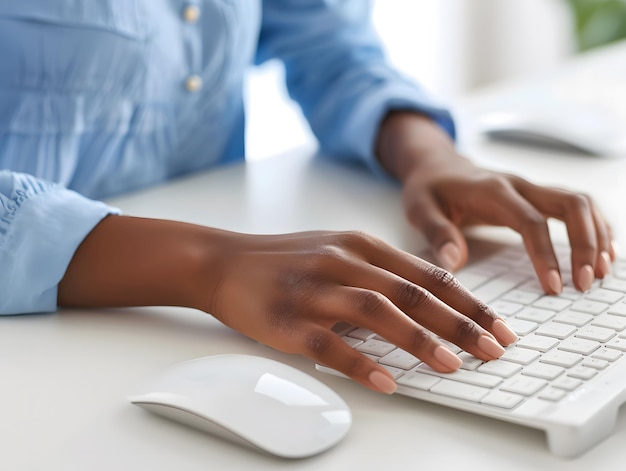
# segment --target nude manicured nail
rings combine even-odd
[[[373,371],[369,376],[370,382],[380,391],[387,394],[393,394],[396,390],[397,386],[395,382],[391,378],[384,374],[378,371]]]
[[[554,294],[560,294],[562,291],[562,281],[559,272],[556,270],[551,270],[548,272],[547,281],[548,285]]]
[[[438,254],[440,262],[443,267],[448,270],[452,270],[456,269],[459,265],[461,261],[461,254],[459,249],[455,243],[449,242],[441,247]]]
[[[517,341],[519,337],[515,333],[504,320],[500,319],[496,319],[492,325],[492,329],[494,333],[501,343],[505,345],[509,345]]]
[[[454,370],[458,369],[462,365],[462,360],[445,346],[441,345],[434,350],[434,357],[441,363],[448,368]]]
[[[583,265],[579,271],[579,276],[578,280],[581,291],[587,291],[591,286],[594,279],[594,273],[593,268],[589,265]]]
[[[603,277],[604,276],[611,274],[612,269],[611,260],[609,253],[605,251],[602,251],[600,255],[600,267],[599,267]]]
[[[495,341],[491,336],[484,334],[479,337],[478,342],[478,347],[487,355],[494,358],[498,358],[504,354],[505,350],[502,346]]]

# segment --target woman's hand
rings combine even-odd
[[[391,173],[402,181],[405,211],[411,223],[425,235],[442,266],[453,271],[463,266],[468,256],[466,243],[460,228],[471,225],[485,224],[509,227],[520,233],[544,290],[548,293],[556,294],[562,291],[562,279],[548,230],[547,218],[557,218],[566,224],[572,252],[572,276],[575,286],[582,291],[589,289],[595,276],[601,278],[611,271],[611,262],[615,257],[610,226],[589,196],[560,189],[537,186],[519,177],[480,168],[458,154],[447,134],[429,119],[410,112],[392,112],[382,124],[377,146],[380,161]]]
[[[340,321],[371,330],[424,361],[438,371],[449,372],[457,369],[462,362],[434,334],[453,342],[482,360],[490,360],[499,357],[505,351],[500,344],[507,345],[515,341],[517,337],[492,310],[476,299],[446,271],[389,245],[378,239],[361,233],[310,232],[275,236],[259,236],[231,234],[232,241],[223,244],[216,268],[221,275],[214,289],[207,289],[207,311],[234,329],[282,351],[302,354],[339,371],[368,387],[389,393],[395,390],[395,383],[385,370],[348,345],[330,330]]]
[[[345,343],[331,328],[341,321],[372,330],[443,373],[459,368],[461,361],[437,337],[446,338],[482,360],[496,359],[505,351],[502,347],[516,341],[516,335],[489,307],[476,299],[446,271],[389,245],[378,239],[358,232],[313,232],[282,235],[246,235],[177,222],[109,215],[92,231],[78,249],[59,287],[59,304],[64,306],[180,305],[205,310],[224,323],[248,336],[282,351],[301,354],[337,370],[370,388],[387,393],[395,391],[395,381],[385,369]]]

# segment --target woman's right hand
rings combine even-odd
[[[309,232],[280,235],[248,235],[177,222],[121,216],[108,216],[96,226],[79,247],[59,286],[59,304],[65,306],[99,307],[103,306],[176,305],[202,309],[243,334],[282,351],[301,354],[338,371],[372,389],[388,393],[395,391],[395,381],[385,369],[345,343],[331,328],[341,321],[372,331],[422,360],[439,372],[455,371],[462,362],[438,338],[446,339],[483,360],[495,359],[504,352],[502,345],[513,343],[517,337],[497,314],[460,285],[450,273],[419,258],[395,248],[375,237],[358,232]]]
[[[301,354],[338,371],[370,388],[388,393],[395,391],[395,381],[385,369],[345,343],[331,328],[341,321],[371,330],[425,362],[434,369],[443,372],[452,372],[460,366],[461,360],[439,340],[438,336],[454,343],[482,360],[497,359],[504,351],[502,345],[512,344],[518,338],[498,315],[458,283],[450,273],[419,258],[395,248],[375,237],[358,232],[307,232],[281,235],[249,235],[223,233],[211,284],[206,287],[206,303],[202,308],[229,326],[248,336],[282,351]]]

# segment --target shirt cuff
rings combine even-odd
[[[108,215],[120,211],[101,202],[90,200],[72,191],[56,185],[51,187],[24,200],[12,216],[10,223],[4,227],[4,232],[0,245],[0,314],[15,314],[56,311],[58,286],[78,246],[97,224]]]
[[[346,140],[350,145],[349,153],[362,159],[373,173],[379,177],[396,181],[381,165],[375,154],[375,144],[382,121],[391,110],[404,110],[413,111],[431,117],[452,139],[456,138],[455,124],[452,115],[446,108],[438,106],[414,87],[401,83],[394,83],[383,86],[364,95],[352,112],[346,127]]]

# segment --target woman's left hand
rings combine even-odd
[[[461,229],[466,226],[484,224],[509,227],[521,235],[542,286],[547,293],[556,294],[562,290],[562,279],[547,225],[548,218],[555,218],[565,222],[572,251],[572,276],[575,286],[582,291],[588,290],[595,277],[601,278],[611,272],[611,261],[615,259],[611,227],[590,197],[581,193],[536,185],[518,176],[486,170],[477,166],[457,152],[452,141],[440,127],[429,119],[411,112],[391,112],[382,124],[377,143],[377,153],[383,166],[402,182],[404,207],[409,221],[424,234],[443,267],[453,271],[463,266],[468,256],[467,245]]]

